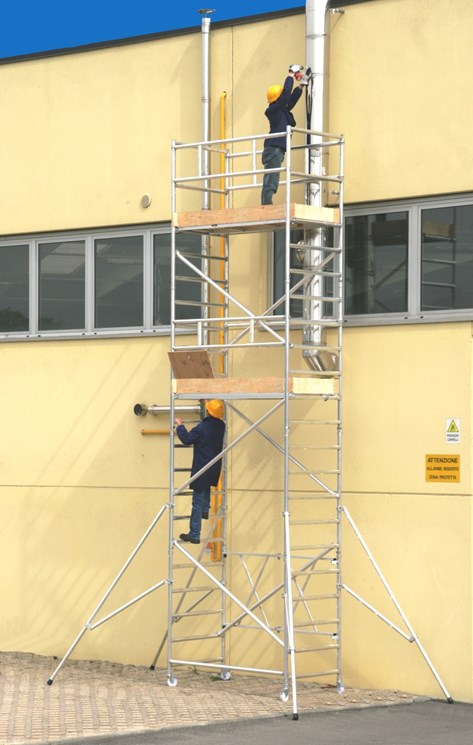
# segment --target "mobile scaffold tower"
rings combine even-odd
[[[188,478],[190,455],[178,442],[170,426],[170,498],[160,509],[46,683],[50,685],[85,634],[96,629],[160,588],[167,588],[167,628],[151,667],[166,653],[168,685],[177,685],[176,668],[183,665],[216,670],[225,681],[235,671],[274,676],[281,681],[280,699],[292,701],[293,719],[298,719],[297,680],[322,680],[343,689],[341,669],[341,594],[344,590],[420,651],[449,703],[453,701],[341,498],[342,435],[343,137],[289,126],[286,133],[287,154],[280,181],[280,204],[253,207],[265,172],[259,166],[264,135],[172,145],[172,182],[171,365],[173,370],[170,405],[145,407],[152,413],[169,411],[173,423],[176,413],[199,412],[198,400],[216,398],[225,401],[227,437],[222,455],[222,481],[213,495],[207,533],[201,546],[183,544],[178,536],[189,517],[192,482],[202,471]],[[168,517],[168,576],[99,619],[101,610],[155,528],[167,513]],[[341,580],[341,520],[353,530],[407,630],[400,628]],[[254,252],[266,251],[264,233],[270,239],[273,261],[274,293],[268,301],[256,288],[266,284],[244,281],[253,273]],[[181,209],[182,194],[203,197],[200,210]],[[219,199],[219,209],[212,209],[210,197]],[[133,413],[141,415],[144,407],[137,403]],[[254,465],[264,463],[260,475]]]
[[[180,542],[178,535],[188,517],[193,479],[182,476],[189,464],[189,455],[174,436],[170,439],[169,602],[167,639],[169,685],[176,685],[175,667],[183,665],[214,669],[226,680],[234,670],[280,676],[282,701],[292,696],[293,718],[297,718],[297,679],[324,679],[342,689],[340,641],[340,569],[342,390],[342,313],[343,137],[288,126],[286,160],[280,171],[279,204],[258,206],[263,172],[259,163],[265,135],[201,142],[172,144],[172,200],[171,361],[173,373],[170,413],[173,421],[178,402],[217,398],[225,402],[227,437],[223,453],[223,481],[214,495],[207,535],[199,547]],[[249,297],[243,276],[252,274],[251,260],[244,268],[240,260],[250,242],[265,252],[264,232],[272,246],[273,260],[281,270],[268,303],[258,292]],[[267,464],[265,477],[247,491],[239,483],[255,455]],[[181,205],[203,193],[220,204],[217,209],[182,210]],[[201,235],[201,251],[189,250],[188,235]],[[188,300],[190,283],[198,283],[200,300]],[[241,514],[255,514],[253,523],[239,529]],[[238,298],[232,288],[233,265],[238,272]],[[275,662],[262,668],[259,662],[262,656]]]

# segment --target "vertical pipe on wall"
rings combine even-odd
[[[327,71],[326,60],[326,49],[328,0],[306,0],[306,65],[312,69],[312,83],[309,89],[307,128],[321,133],[325,131],[326,108],[325,104]],[[325,341],[322,327],[314,325],[313,321],[321,320],[323,315],[323,306],[322,301],[307,299],[304,304],[304,316],[309,322],[304,331],[304,342],[309,346],[302,354],[310,367],[320,371],[332,366],[330,356],[313,349],[313,345],[323,345]],[[304,244],[314,247],[304,253],[304,267],[310,269],[317,265],[323,256],[317,248],[323,245],[324,233],[322,228],[305,230]],[[315,175],[323,175],[323,166],[322,149],[316,146],[322,139],[316,135],[310,135],[309,172]],[[318,207],[323,206],[323,192],[320,182],[309,183],[307,199],[309,204]],[[324,293],[323,280],[322,276],[315,276],[307,286],[307,295],[322,297]]]
[[[202,142],[207,143],[210,138],[210,33],[210,26],[211,20],[209,16],[214,10],[208,9],[202,9],[198,11],[202,15],[201,26],[201,89],[202,133]],[[208,235],[203,235],[201,241],[201,250],[203,258],[201,268],[204,274],[208,275],[209,263],[206,259],[210,252],[210,240]],[[209,154],[205,147],[201,149],[201,157],[200,170],[203,176],[209,175]],[[203,210],[211,208],[208,189],[208,181],[204,179],[202,193],[201,206]],[[202,284],[202,297],[204,316],[208,316],[209,287],[207,283]],[[209,337],[206,323],[203,327],[203,334],[202,343],[206,343]]]

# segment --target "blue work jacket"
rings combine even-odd
[[[225,428],[225,423],[220,419],[208,415],[199,424],[189,431],[182,425],[176,426],[176,433],[181,442],[185,445],[193,445],[193,458],[191,472],[191,477],[222,451]],[[222,462],[220,459],[204,473],[189,485],[194,490],[201,490],[218,484]]]
[[[265,112],[270,124],[270,134],[281,132],[283,136],[264,140],[264,147],[268,146],[279,147],[285,151],[286,149],[286,132],[287,126],[295,126],[296,123],[291,111],[302,95],[302,88],[298,87],[293,91],[294,79],[289,75],[284,82],[283,90],[278,98],[268,106]]]

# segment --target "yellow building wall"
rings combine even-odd
[[[335,15],[331,22],[330,43],[331,47],[329,131],[344,132],[346,139],[346,185],[345,198],[347,202],[395,198],[471,190],[471,177],[465,163],[470,162],[473,154],[473,143],[468,134],[473,111],[465,62],[469,57],[470,41],[473,24],[473,8],[469,0],[460,0],[453,3],[448,0],[377,0],[346,7],[343,16]]]
[[[166,499],[170,456],[167,436],[141,436],[141,428],[167,426],[166,419],[136,418],[131,411],[136,402],[167,404],[169,393],[168,338],[57,341],[2,344],[0,351],[2,413],[0,511],[5,536],[0,547],[1,584],[7,599],[0,623],[0,648],[62,656]],[[347,329],[344,350],[344,485],[345,503],[453,698],[473,701],[472,681],[471,328],[470,323]],[[200,140],[200,34],[191,35],[0,66],[2,124],[0,197],[3,235],[170,220],[170,142]],[[471,105],[461,63],[455,66],[455,86],[450,68],[443,65],[446,38],[455,40],[452,56],[464,60],[473,24],[469,3],[437,0],[434,14],[424,0],[380,0],[347,7],[343,16],[331,16],[330,128],[347,134],[347,199],[352,202],[471,189],[464,163],[471,161],[469,130]],[[226,90],[228,137],[266,132],[264,89],[283,78],[287,62],[304,61],[304,15],[214,30],[211,35],[211,136],[218,137],[218,97]],[[437,697],[440,689],[418,651],[345,593],[343,605],[344,683],[348,685],[396,687]],[[74,655],[150,665],[165,631],[165,587],[82,639]],[[261,496],[278,487],[270,450],[254,439],[232,456],[230,472],[230,521],[232,533],[265,540],[264,526],[274,513],[266,511]],[[232,238],[231,290],[244,302],[266,307],[268,246],[265,238]],[[105,613],[167,576],[167,531],[163,517],[105,609]],[[343,581],[400,624],[348,524],[344,524]],[[445,418],[461,418],[461,481],[446,488],[425,482],[425,454],[455,452],[445,441]],[[262,664],[273,664],[278,655],[269,644],[259,647],[236,633],[230,649],[231,660],[240,662],[244,648]],[[236,364],[255,374],[270,363],[263,353],[243,354]],[[139,205],[143,193],[153,198],[148,210]],[[303,125],[302,103],[295,117]]]

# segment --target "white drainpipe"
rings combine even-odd
[[[307,128],[321,132],[326,131],[326,113],[325,104],[327,75],[326,54],[328,0],[306,0],[306,65],[312,69],[312,81],[310,106],[311,116]],[[305,251],[304,266],[309,269],[316,265],[321,258],[321,252],[316,249],[322,245],[323,229],[305,230],[304,243],[314,246],[314,250]],[[331,355],[309,348],[302,354],[311,368],[315,370],[324,370],[334,367]],[[325,335],[321,327],[308,326],[304,331],[304,343],[323,345]],[[304,304],[304,317],[311,320],[322,320],[322,302],[307,300]],[[309,169],[310,173],[323,175],[323,161],[321,152],[314,149],[310,150]],[[308,203],[315,206],[323,206],[323,190],[320,184],[314,183],[309,186]],[[307,286],[307,294],[320,296],[324,294],[322,277],[315,277]],[[321,139],[312,135],[310,144],[316,144]]]
[[[202,115],[202,142],[208,142],[210,138],[210,30],[211,18],[208,16],[215,11],[211,9],[200,9],[198,12],[202,15],[201,26],[201,93]],[[209,155],[207,151],[203,151],[201,161],[202,176],[209,174]],[[208,235],[202,235],[202,256],[209,255],[210,249],[210,241]],[[209,192],[202,191],[201,205],[203,210],[210,208],[210,201]],[[202,289],[202,302],[207,303],[209,299],[209,291],[208,284],[204,283]],[[208,261],[203,260],[201,267],[203,272],[208,275]],[[204,328],[203,339],[203,343],[206,343],[208,339],[208,331]],[[203,315],[208,316],[208,306],[204,306]],[[208,182],[204,181],[204,186],[208,187]]]
[[[211,20],[209,16],[213,11],[209,9],[202,9],[198,11],[202,16],[201,27],[201,92],[202,114],[202,142],[208,142],[210,138],[210,96],[209,92],[210,86],[210,28]],[[202,170],[204,176],[209,173],[209,160],[208,153],[205,151],[202,156]],[[202,209],[209,209],[209,197],[208,192],[203,192],[202,197]]]

